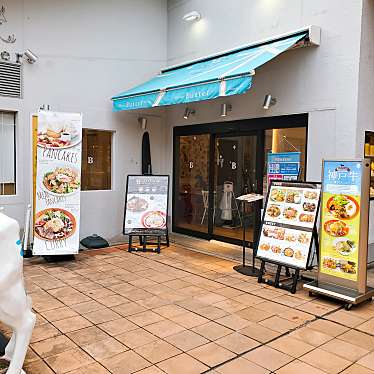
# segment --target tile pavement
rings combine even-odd
[[[74,374],[136,373],[140,374],[249,373],[277,373],[281,374],[316,373],[374,374],[374,303],[367,303],[348,312],[342,309],[342,305],[323,299],[311,297],[301,289],[295,295],[257,283],[255,279],[242,276],[233,270],[233,262],[189,250],[181,246],[176,245],[163,249],[160,255],[152,253],[128,253],[123,245],[101,251],[83,252],[76,257],[76,262],[48,263],[39,258],[26,260],[24,269],[27,288],[33,300],[33,306],[38,318],[25,364],[25,371],[29,374],[69,373]],[[0,330],[9,335],[7,327],[0,324]]]

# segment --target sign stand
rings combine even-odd
[[[296,293],[297,283],[300,277],[300,269],[289,265],[278,264],[274,262],[263,259],[261,261],[260,273],[258,277],[258,283],[265,283],[274,287],[286,290],[294,294]],[[265,272],[265,268],[266,262],[271,263],[277,265],[277,269],[274,280],[268,279],[264,279],[263,275]],[[319,246],[318,239],[318,233],[315,227],[313,231],[312,237],[316,248],[317,258],[318,259]],[[284,267],[286,271],[286,276],[289,278],[284,281],[280,282],[282,267]],[[306,270],[312,270],[313,268],[312,261],[313,263],[313,257],[309,264],[306,268]],[[292,275],[286,270],[291,268],[295,271]]]
[[[140,250],[146,253],[148,243],[158,246],[152,249],[160,253],[161,249],[162,239],[164,237],[169,248],[169,235],[167,221],[168,214],[169,188],[169,175],[128,175],[127,180],[125,209],[123,229],[123,234],[129,236],[128,249],[129,252]],[[141,248],[133,246],[133,238],[138,236]],[[150,237],[157,238],[157,242],[153,243],[149,242]]]
[[[314,254],[311,259],[311,253],[313,242],[318,253],[319,244],[316,226],[316,218],[318,213],[320,197],[320,183],[312,182],[286,181],[278,181],[272,180],[263,213],[260,235],[257,246],[257,256],[261,261],[260,273],[258,277],[258,283],[266,283],[277,288],[284,289],[295,294],[298,280],[300,276],[300,270],[311,270]],[[277,266],[274,280],[264,278],[266,262]],[[287,280],[281,281],[281,274],[283,266]],[[289,269],[295,270],[291,276]]]
[[[345,302],[345,307],[348,311],[352,306],[374,298],[374,289],[367,286],[368,225],[369,213],[369,195],[370,161],[366,159],[355,160],[323,160],[322,177],[323,184],[322,199],[319,259],[319,270],[317,280],[304,285],[305,289],[309,290],[309,294],[321,294]]]
[[[242,247],[242,252],[243,256],[242,261],[242,265],[238,265],[233,267],[233,269],[242,274],[247,276],[251,276],[258,277],[260,274],[260,270],[255,267],[256,249],[254,246],[252,253],[252,266],[248,266],[245,264],[246,244],[246,232],[244,216],[245,212],[245,203],[252,203],[259,200],[263,199],[263,195],[253,194],[246,194],[248,195],[243,195],[237,198],[237,200],[240,200],[242,204],[242,224],[243,228]]]
[[[139,237],[139,242],[141,246],[141,250],[144,252],[148,251],[147,250],[147,244],[152,245],[157,245],[156,252],[160,253],[161,249],[161,245],[163,244],[169,247],[169,238],[168,229],[165,235],[165,232],[142,233],[141,235],[135,233],[133,234],[129,234],[128,251],[128,252],[137,251],[139,250],[138,247],[134,247],[133,244],[133,239],[134,235]],[[147,241],[147,237],[157,237],[157,243],[152,243]],[[162,237],[166,237],[166,242],[162,243]]]

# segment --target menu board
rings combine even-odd
[[[289,266],[302,269],[307,267],[312,240],[312,235],[318,213],[321,188],[319,184],[315,183],[281,182],[277,182],[273,181],[269,193],[265,207],[257,253],[257,257]]]
[[[124,225],[124,234],[150,234],[154,233],[157,234],[167,230],[168,201],[169,181],[169,176],[129,175],[127,179],[127,186]]]
[[[268,183],[270,184],[272,180],[276,180],[293,181],[298,180],[300,169],[300,162],[301,152],[283,152],[281,153],[268,153],[267,167],[268,179]]]
[[[361,180],[362,172],[362,165],[361,161],[323,161],[323,184],[321,218],[320,267],[320,272],[329,275],[353,281],[357,281],[359,251],[360,229]]]
[[[37,144],[36,155],[36,168],[34,212],[34,232],[33,255],[55,255],[76,254],[79,250],[80,197],[82,121],[82,115],[78,113],[62,113],[46,111],[39,111],[38,116],[38,121],[36,139]]]

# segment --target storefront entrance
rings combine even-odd
[[[264,194],[267,189],[266,156],[268,152],[291,152],[296,150],[301,152],[301,180],[305,174],[306,137],[307,132],[307,115],[287,116],[211,124],[174,127],[174,169],[173,192],[173,231],[207,239],[215,239],[238,244],[242,239],[244,223],[246,231],[246,238],[252,245],[259,228],[262,203],[246,206],[244,210],[236,198],[241,195],[252,192]]]

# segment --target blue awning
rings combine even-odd
[[[166,69],[152,79],[138,86],[112,97],[114,111],[149,108],[153,107],[194,102],[213,99],[224,96],[230,96],[244,93],[251,88],[253,75],[256,69],[304,39],[308,33],[304,32],[265,44],[244,48],[213,57],[177,67]]]

